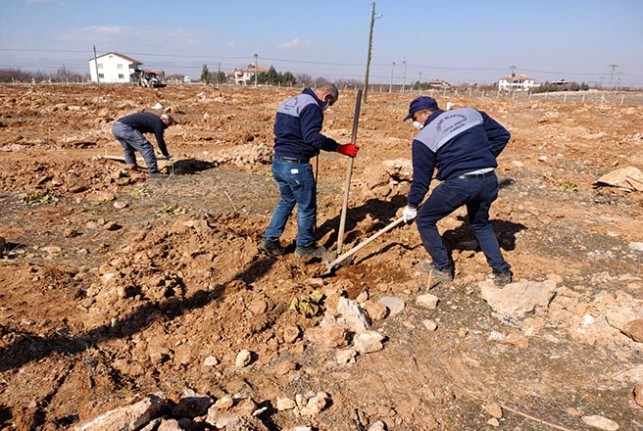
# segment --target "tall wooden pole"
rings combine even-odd
[[[376,5],[374,1],[372,4],[372,11],[370,25],[369,39],[368,48],[366,69],[365,76],[363,97],[363,101],[366,105],[367,99],[369,80],[369,75],[371,58],[372,48],[372,42],[374,25],[375,17],[375,7]]]

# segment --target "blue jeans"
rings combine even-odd
[[[124,151],[125,163],[129,165],[136,165],[136,160],[134,150],[139,151],[144,159],[149,173],[158,173],[157,159],[152,145],[141,132],[127,125],[117,121],[112,125],[112,132],[115,137],[121,144]]]
[[[498,182],[495,174],[482,178],[460,179],[456,178],[447,180],[436,187],[419,211],[416,222],[424,247],[432,258],[434,266],[440,269],[452,267],[446,248],[436,226],[437,222],[451,213],[462,205],[466,205],[469,224],[473,231],[490,267],[496,272],[503,272],[510,269],[509,264],[504,260],[491,224],[489,220],[489,210],[492,202],[496,200],[498,195]]]
[[[316,224],[316,185],[312,167],[310,163],[294,163],[275,158],[272,165],[272,172],[279,189],[281,197],[273,213],[270,224],[263,236],[267,240],[278,240],[283,233],[287,221],[295,205],[298,204],[298,231],[296,241],[297,246],[307,246],[314,243],[314,232]]]

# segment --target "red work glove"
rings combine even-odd
[[[336,151],[347,156],[354,158],[357,155],[359,148],[358,146],[352,143],[348,143],[343,145],[341,143]]]

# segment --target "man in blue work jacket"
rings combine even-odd
[[[509,265],[503,257],[489,218],[489,208],[498,195],[498,181],[494,170],[497,166],[496,158],[504,149],[510,138],[510,132],[485,113],[471,108],[465,108],[448,111],[439,109],[436,100],[422,95],[411,102],[408,115],[403,120],[413,119],[414,126],[420,130],[412,143],[413,179],[406,206],[403,211],[404,220],[408,223],[417,218],[417,225],[423,244],[433,261],[419,264],[419,269],[432,273],[435,280],[447,282],[453,280],[454,270],[452,262],[436,226],[437,222],[463,205],[467,208],[469,225],[473,231],[499,286],[504,286],[512,281],[512,273]],[[427,200],[418,211],[418,207],[427,193],[434,169],[437,169],[437,179],[443,181],[432,192]]]
[[[285,250],[280,244],[279,239],[283,233],[287,221],[295,205],[298,204],[298,229],[295,253],[296,257],[321,257],[325,251],[324,247],[316,245],[314,235],[316,223],[316,183],[312,167],[309,161],[322,150],[340,153],[355,158],[359,148],[353,144],[339,144],[334,140],[325,136],[321,132],[324,117],[322,112],[338,100],[339,94],[337,87],[332,84],[322,84],[313,89],[307,88],[300,94],[285,101],[278,106],[274,128],[274,147],[275,153],[272,166],[272,172],[279,189],[281,197],[273,213],[270,224],[264,234],[260,248],[268,254],[275,256],[284,254]]]

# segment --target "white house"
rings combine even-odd
[[[502,91],[528,91],[535,86],[535,81],[531,78],[526,75],[521,75],[513,74],[507,77],[501,78],[498,82],[498,89]]]
[[[255,73],[255,69],[254,65],[249,65],[248,67],[240,69],[235,68],[232,72],[228,74],[228,78],[232,78],[236,85],[247,85],[254,82]],[[257,66],[256,71],[258,73],[262,73],[266,72],[266,69],[260,66]]]
[[[90,77],[92,82],[109,83],[128,83],[132,82],[131,78],[131,74],[138,70],[142,63],[132,58],[122,54],[111,52],[96,57],[89,60]]]

